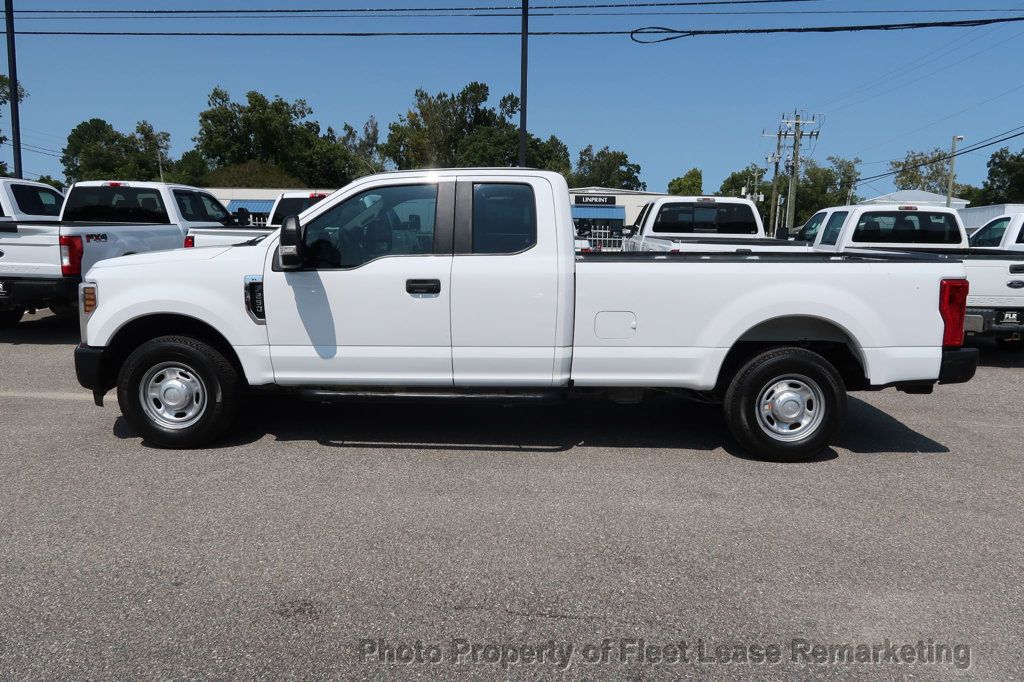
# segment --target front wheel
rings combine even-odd
[[[13,308],[15,309],[0,310],[0,328],[11,328],[17,325],[21,320],[24,315],[25,311],[23,308]]]
[[[161,447],[172,448],[195,448],[211,443],[225,432],[235,416],[241,388],[238,371],[216,348],[191,337],[167,336],[149,341],[137,348],[126,360],[119,374],[117,394],[122,414],[138,429],[145,440]]]
[[[750,455],[772,461],[787,462],[802,461],[817,454],[828,446],[844,419],[846,410],[846,392],[841,376],[825,358],[809,350],[791,347],[770,349],[751,359],[736,373],[727,390],[724,403],[726,421],[733,436]]]

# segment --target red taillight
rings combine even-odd
[[[195,247],[195,237],[191,235],[185,237],[184,242],[184,248],[191,248]]]
[[[964,326],[969,287],[969,282],[964,279],[945,279],[941,280],[939,310],[944,323],[943,347],[961,347],[964,339]]]
[[[83,252],[82,238],[78,236],[60,236],[59,241],[61,264],[61,272],[63,276],[72,276],[81,274],[81,268]]]

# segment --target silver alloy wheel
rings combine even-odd
[[[204,415],[207,404],[207,391],[204,383],[198,373],[183,363],[173,362],[164,362],[156,365],[147,371],[139,385],[139,398],[144,412],[149,420],[159,426],[170,429],[179,430],[193,425]]]
[[[810,437],[820,426],[824,418],[826,408],[822,390],[816,382],[803,375],[791,375],[773,379],[760,391],[758,401],[755,406],[757,421],[763,432],[772,438],[782,442],[796,442]]]

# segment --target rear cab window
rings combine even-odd
[[[694,202],[674,202],[663,204],[658,211],[652,229],[652,233],[674,234],[758,235],[758,224],[753,211],[748,205],[740,203],[722,203],[709,200]]]
[[[829,217],[822,233],[820,244],[833,246],[836,245],[844,223],[849,213],[848,211],[836,211]]]
[[[64,199],[63,195],[52,189],[22,184],[12,184],[10,188],[16,204],[19,211],[27,215],[50,217],[59,217]]]
[[[75,222],[87,221],[92,222],[166,224],[171,223],[159,189],[149,188],[137,188],[125,186],[75,186],[71,190],[67,198],[63,216],[63,220]]]
[[[927,211],[898,211],[873,211],[864,213],[860,216],[852,234],[851,241],[857,243],[926,244],[938,244],[955,245],[961,243],[961,234],[959,226],[954,216],[948,213]]]

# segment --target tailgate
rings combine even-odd
[[[1024,308],[1024,261],[986,260],[978,260],[966,259],[964,263],[970,284],[968,307],[993,308]]]
[[[59,228],[57,224],[49,225],[19,225],[7,224],[0,227],[0,277],[61,278],[59,242]]]

